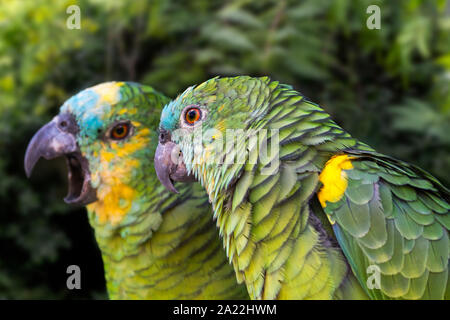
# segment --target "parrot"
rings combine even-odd
[[[161,183],[173,192],[180,192],[174,184],[178,181],[187,184],[188,178],[193,176],[206,190],[213,208],[212,214],[219,230],[228,259],[232,264],[239,282],[244,282],[251,299],[364,299],[377,300],[400,299],[449,299],[449,265],[450,191],[433,176],[418,167],[377,152],[370,146],[354,138],[336,123],[324,109],[290,86],[266,77],[237,76],[233,77],[217,77],[187,89],[163,108],[159,126],[159,142],[155,155],[155,169]]]
[[[169,99],[150,87],[133,82],[105,82],[81,91],[64,102],[56,116],[36,133],[29,143],[24,160],[26,173],[29,177],[37,161],[42,157],[48,159],[65,156],[68,168],[68,194],[64,199],[66,203],[86,206],[89,222],[95,233],[95,238],[102,255],[108,297],[112,299],[249,299],[245,286],[237,283],[233,268],[228,262],[211,215],[207,196],[202,187],[180,186],[180,194],[171,193],[159,184],[153,165],[153,158],[158,142],[157,132],[160,110]]]

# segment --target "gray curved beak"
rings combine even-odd
[[[24,166],[27,177],[30,177],[33,169],[38,160],[42,157],[48,160],[63,156],[65,157],[68,167],[68,179],[69,183],[67,196],[63,199],[66,203],[82,205],[86,205],[97,200],[96,195],[96,190],[91,187],[90,182],[90,175],[88,161],[81,153],[75,138],[78,131],[78,127],[74,118],[68,114],[60,114],[47,124],[42,127],[32,138],[27,148],[24,161]]]
[[[195,179],[191,174],[190,176],[183,161],[183,157],[178,146],[173,142],[169,140],[170,135],[165,134],[166,138],[160,140],[155,153],[154,165],[157,176],[161,183],[170,191],[177,193],[179,192],[174,186],[174,181],[187,182],[195,181]]]
[[[24,165],[27,177],[30,177],[33,169],[38,160],[42,157],[48,160],[53,159],[57,157],[76,152],[78,149],[74,134],[62,130],[59,126],[60,120],[58,115],[50,122],[45,125],[34,135],[27,148],[25,156]]]
[[[173,142],[167,142],[164,144],[159,143],[156,150],[155,155],[154,164],[156,173],[158,178],[163,185],[170,191],[177,193],[179,193],[177,189],[174,187],[172,178],[171,177],[171,173],[176,171],[177,164],[172,161],[171,156],[173,151],[176,146]]]

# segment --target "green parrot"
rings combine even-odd
[[[155,156],[155,167],[159,180],[170,190],[177,191],[173,183],[194,175],[208,193],[228,257],[232,263],[239,281],[244,281],[251,299],[448,299],[449,236],[450,220],[449,190],[430,174],[414,166],[379,153],[367,145],[353,138],[332,120],[324,110],[290,87],[269,79],[241,76],[233,78],[215,78],[188,89],[175,100],[166,105],[161,114],[159,143]]]
[[[108,295],[112,299],[249,299],[244,286],[237,284],[233,268],[229,264],[210,214],[210,207],[207,196],[201,187],[180,186],[180,195],[174,195],[159,184],[153,165],[153,156],[158,143],[157,127],[161,109],[169,99],[149,87],[129,82],[107,82],[82,91],[65,102],[56,117],[38,131],[29,144],[25,158],[25,167],[28,177],[40,156],[48,159],[65,156],[68,166],[69,190],[65,202],[73,204],[86,205],[89,219],[103,258]]]

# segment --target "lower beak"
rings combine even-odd
[[[169,190],[178,194],[178,190],[174,186],[174,181],[190,182],[195,180],[194,176],[189,175],[185,165],[183,161],[183,158],[179,148],[176,144],[171,141],[163,143],[159,143],[155,155],[155,160],[154,164],[156,173],[158,178],[163,185]]]
[[[90,185],[90,176],[87,159],[82,156],[75,138],[75,134],[72,129],[76,126],[68,115],[56,116],[52,121],[45,125],[34,135],[29,144],[26,151],[24,163],[25,170],[27,177],[30,177],[33,169],[38,160],[42,157],[48,160],[62,156],[66,157],[68,166],[69,188],[68,194],[64,200],[68,203],[85,205],[96,200],[96,193]],[[64,122],[64,126],[60,125]]]

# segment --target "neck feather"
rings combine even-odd
[[[311,203],[317,201],[316,194],[319,187],[319,175],[326,162],[332,155],[349,150],[373,150],[354,139],[334,122],[319,106],[308,101],[291,89],[280,85],[272,94],[267,112],[252,129],[257,133],[257,144],[246,135],[241,135],[238,148],[224,152],[221,156],[244,154],[243,164],[236,163],[217,165],[210,165],[200,162],[192,167],[194,172],[208,192],[229,259],[233,264],[238,277],[245,282],[252,298],[331,298],[347,276],[349,269],[329,230],[322,224],[327,221],[316,217],[311,208]]]

